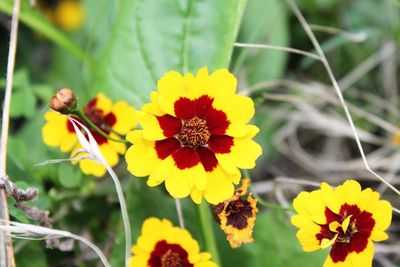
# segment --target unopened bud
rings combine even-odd
[[[60,89],[54,96],[53,95],[50,101],[50,108],[56,111],[66,115],[70,114],[76,109],[77,103],[77,99],[72,90],[68,88],[62,88],[64,89]]]

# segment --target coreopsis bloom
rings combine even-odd
[[[84,9],[81,1],[77,0],[40,0],[36,3],[38,7],[47,18],[48,19],[60,27],[65,30],[74,30],[78,28],[82,25],[84,18]]]
[[[240,172],[238,168],[249,169],[255,167],[255,160],[261,155],[261,147],[251,139],[260,131],[256,126],[247,124],[254,114],[254,104],[252,100],[245,96],[235,94],[237,82],[235,77],[225,69],[220,69],[209,75],[207,68],[202,68],[195,77],[191,72],[183,76],[179,72],[172,71],[165,74],[158,82],[158,92],[151,92],[151,103],[144,105],[139,120],[144,130],[133,131],[127,135],[127,140],[134,144],[126,152],[126,160],[128,164],[128,169],[134,176],[149,176],[147,184],[154,187],[165,181],[166,190],[175,198],[183,198],[190,194],[195,203],[200,203],[203,196],[209,202],[216,205],[232,196],[234,192],[234,185],[240,182]]]
[[[137,244],[132,247],[132,251],[133,255],[130,259],[129,264],[130,267],[218,267],[215,263],[210,260],[212,254],[204,252],[200,252],[199,246],[196,240],[193,239],[190,233],[186,230],[178,227],[174,227],[171,222],[165,219],[161,220],[154,218],[148,218],[143,224],[141,234],[137,240]]]
[[[320,189],[310,192],[301,192],[295,199],[293,203],[294,208],[298,214],[293,216],[291,219],[292,224],[299,228],[297,236],[304,250],[308,252],[331,247],[330,253],[323,266],[326,267],[334,266],[347,267],[371,267],[374,253],[373,241],[382,241],[387,239],[388,235],[384,231],[390,226],[392,215],[392,209],[391,205],[388,201],[380,200],[380,194],[373,191],[369,188],[362,190],[360,184],[354,180],[348,180],[343,184],[334,189],[326,183],[322,183]]]
[[[234,195],[229,199],[212,207],[213,209],[214,216],[219,223],[221,228],[225,233],[232,248],[238,248],[244,243],[252,243],[254,239],[252,235],[257,212],[258,212],[257,206],[257,200],[253,197],[251,193],[244,199],[240,198],[246,194],[251,179],[247,178],[242,180],[242,186],[236,190]]]
[[[125,135],[136,126],[136,110],[124,101],[119,101],[113,104],[111,100],[100,92],[96,97],[89,101],[84,107],[83,111],[87,118],[105,133],[115,139],[120,139],[120,135]],[[42,135],[44,143],[52,147],[59,147],[62,152],[68,152],[72,150],[72,156],[81,148],[73,127],[71,123],[66,116],[54,111],[50,111],[45,114],[45,120],[47,121],[42,130]],[[119,160],[119,154],[124,154],[127,146],[123,143],[112,141],[104,137],[93,129],[86,125],[90,130],[108,164],[112,167],[118,164]],[[104,175],[106,171],[105,167],[98,163],[89,159],[81,159],[79,163],[81,170],[86,174],[91,174],[99,177]],[[77,116],[71,115],[76,119],[82,122]]]

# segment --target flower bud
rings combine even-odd
[[[62,88],[53,96],[52,97],[50,101],[50,108],[56,111],[66,115],[70,114],[76,109],[77,103],[77,99],[72,90],[68,88]]]

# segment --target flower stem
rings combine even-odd
[[[252,193],[253,195],[256,199],[259,204],[265,207],[270,208],[271,208],[284,211],[295,211],[292,208],[288,207],[282,207],[282,206],[269,203],[263,199],[256,193],[252,190]]]
[[[126,140],[122,139],[117,139],[113,138],[108,135],[98,127],[82,112],[78,110],[74,111],[73,114],[77,116],[85,122],[89,127],[93,129],[101,135],[107,139],[116,142],[123,143],[128,144],[128,142]]]
[[[200,220],[202,231],[203,236],[205,241],[207,251],[212,254],[212,259],[216,264],[220,266],[220,260],[213,229],[212,228],[212,220],[209,205],[203,200],[198,206],[197,204],[199,218]]]
[[[289,207],[284,207],[277,205],[269,203],[263,199],[253,190],[251,190],[253,195],[256,199],[259,204],[265,207],[285,211],[295,211],[291,208]],[[242,169],[243,176],[246,178],[251,178],[250,173],[248,170],[244,169]]]

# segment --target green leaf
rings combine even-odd
[[[36,99],[34,95],[31,90],[24,89],[22,90],[17,90],[13,91],[10,106],[10,117],[18,117],[23,116],[28,118],[32,118],[35,114],[36,110]]]
[[[19,138],[16,138],[12,136],[11,135],[8,139],[7,148],[8,153],[8,157],[14,162],[19,169],[24,170],[25,170],[26,162],[27,158],[26,157],[28,154],[27,147],[25,146],[25,142]]]
[[[111,41],[104,49],[103,56],[93,80],[93,88],[104,91],[114,99],[126,99],[131,103],[139,106],[149,99],[149,92],[155,88],[157,80],[168,71],[173,70],[181,72],[195,72],[203,66],[208,66],[211,71],[221,67],[226,67],[230,60],[232,49],[245,5],[246,0],[209,0],[195,1],[191,0],[169,1],[158,0],[136,1],[120,1],[117,7],[116,20],[110,22],[113,26]]]
[[[241,29],[239,35],[239,42],[248,43],[257,43],[282,46],[286,46],[289,44],[288,17],[285,8],[285,3],[280,0],[250,0],[245,12]],[[238,56],[232,69],[236,74],[242,66],[246,69],[247,78],[249,84],[253,84],[262,81],[280,78],[286,66],[287,52],[265,49],[238,48]]]
[[[63,163],[65,164],[60,164],[59,168],[58,177],[59,181],[64,187],[69,188],[73,188],[78,186],[81,182],[82,174],[79,168],[69,163]]]

